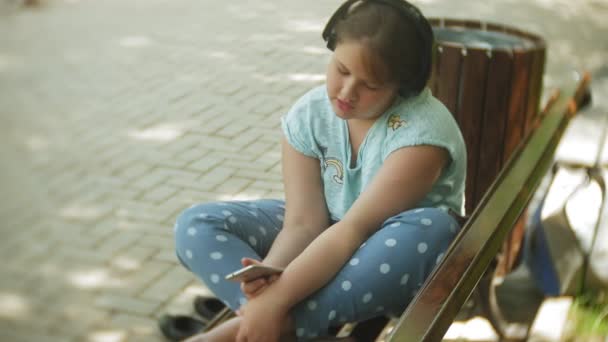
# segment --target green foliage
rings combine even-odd
[[[576,298],[569,315],[570,328],[568,334],[567,341],[603,341],[604,338],[608,338],[608,295],[605,293],[586,293]]]

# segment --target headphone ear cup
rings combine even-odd
[[[332,32],[328,37],[327,39],[327,43],[326,45],[329,50],[334,51],[336,46],[336,34]]]
[[[404,97],[417,94],[424,89],[427,84],[431,72],[432,64],[434,41],[434,36],[432,28],[429,22],[416,6],[406,2],[403,2],[404,9],[403,7],[402,13],[407,17],[412,19],[417,31],[419,37],[421,41],[421,63],[418,73],[408,80],[404,80],[400,85],[399,93]]]
[[[342,4],[330,18],[323,31],[322,36],[326,43],[327,48],[333,51],[336,46],[336,40],[335,25],[339,20],[344,18],[352,4],[361,0],[348,0]]]

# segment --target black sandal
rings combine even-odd
[[[190,316],[182,315],[169,315],[167,314],[160,317],[158,321],[159,328],[164,336],[171,341],[181,341],[196,334],[203,332],[207,325],[206,323]]]
[[[206,320],[210,321],[227,306],[220,300],[214,297],[197,296],[194,301],[194,309],[196,313]]]

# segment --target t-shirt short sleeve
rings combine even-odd
[[[299,99],[285,115],[281,119],[282,130],[288,142],[294,149],[307,156],[317,158],[316,147],[314,143],[314,138],[312,130],[313,126],[312,121],[312,110],[310,104],[310,93],[307,93]]]
[[[408,102],[396,109],[387,120],[387,129],[382,154],[383,161],[393,152],[401,148],[413,146],[427,145],[439,147],[448,151],[450,159],[439,178],[425,198],[417,205],[421,207],[431,206],[441,208],[449,208],[462,215],[464,214],[464,198],[467,156],[465,143],[459,128],[452,115],[442,103],[428,93],[427,96],[422,95],[414,101]]]
[[[458,149],[461,138],[459,129],[448,110],[438,101],[432,97],[428,97],[403,108],[399,113],[393,114],[388,120],[387,137],[383,150],[382,157],[384,161],[393,151],[406,147],[424,145],[436,146],[446,149],[450,156],[451,160],[457,160],[463,158],[462,151]]]

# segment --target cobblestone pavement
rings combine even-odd
[[[161,341],[154,319],[164,312],[191,312],[191,299],[208,290],[178,264],[173,254],[172,225],[178,212],[196,202],[220,199],[282,197],[279,157],[279,119],[298,95],[324,80],[325,64],[329,55],[319,38],[323,24],[341,1],[241,0],[220,3],[208,0],[61,1],[49,0],[38,8],[15,9],[11,1],[0,2],[0,187],[3,199],[0,203],[0,335],[1,341]],[[546,87],[553,87],[568,78],[573,70],[586,66],[601,80],[607,78],[607,1],[513,0],[479,2],[460,0],[416,1],[428,16],[476,18],[509,24],[544,35],[550,43]],[[594,87],[606,95],[606,81]]]

